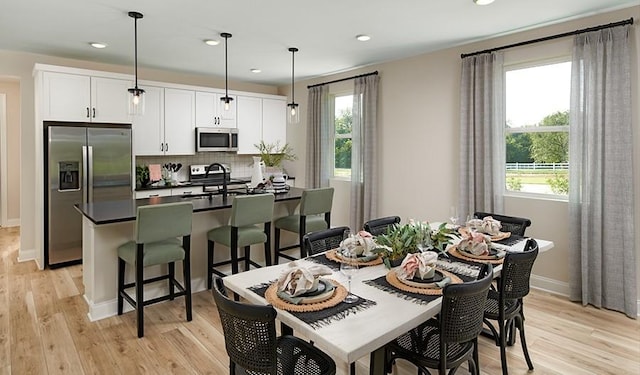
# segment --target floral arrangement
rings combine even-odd
[[[439,252],[444,252],[448,243],[450,243],[453,230],[446,227],[446,223],[441,224],[437,229],[432,229],[428,222],[421,222],[410,219],[408,224],[400,225],[395,225],[385,233],[375,237],[375,241],[378,246],[374,251],[382,255],[383,261],[388,268],[391,268],[392,263],[396,263],[405,258],[406,255],[418,251],[419,246]]]
[[[292,161],[297,159],[296,155],[293,152],[293,148],[288,144],[290,143],[286,143],[281,147],[279,142],[271,143],[266,143],[262,139],[260,143],[253,145],[258,149],[260,156],[266,167],[280,167],[282,162],[286,160]]]
[[[372,253],[378,246],[372,234],[366,231],[362,230],[355,235],[351,235],[345,239],[340,243],[340,247],[348,250],[352,254],[359,255],[368,255]]]
[[[400,267],[396,271],[399,279],[411,280],[417,274],[422,279],[432,278],[435,273],[435,267],[438,257],[438,253],[431,251],[427,251],[422,253],[416,253],[408,254],[404,259]]]

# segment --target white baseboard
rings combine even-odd
[[[19,262],[23,262],[32,260],[36,260],[37,253],[35,249],[20,249],[18,253],[18,257],[17,258]]]
[[[3,227],[16,227],[20,226],[20,220],[19,218],[17,219],[9,219],[4,223]]]
[[[539,276],[531,275],[530,284],[531,282],[531,287],[537,289],[564,296],[569,297],[569,283],[563,282],[557,280]]]

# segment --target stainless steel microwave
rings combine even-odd
[[[196,127],[196,152],[221,151],[238,151],[238,130],[234,128],[222,128]]]

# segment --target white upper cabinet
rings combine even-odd
[[[145,156],[164,155],[165,140],[164,133],[164,88],[151,86],[140,86],[144,91],[145,110],[143,115],[133,116],[132,126],[133,140],[133,149],[135,155]]]
[[[219,93],[198,91],[195,93],[196,99],[196,107],[195,105],[196,117],[195,119],[197,127],[212,127],[233,128],[237,128],[237,97],[233,95],[228,96],[234,99],[231,100],[229,110],[224,110],[224,104],[221,99],[225,96],[224,92]]]
[[[262,138],[265,143],[275,143],[279,142],[281,147],[287,142],[286,134],[286,112],[287,108],[285,99],[278,99],[264,98],[262,101]]]
[[[101,122],[110,123],[131,123],[131,117],[128,113],[128,89],[132,83],[126,80],[53,72],[43,72],[43,120],[66,121]]]
[[[189,90],[166,88],[164,96],[165,96],[165,116],[164,120],[165,126],[164,134],[165,138],[165,142],[164,155],[191,155],[195,154],[195,91]]]
[[[254,145],[259,143],[262,138],[262,99],[258,97],[252,97],[238,96],[238,117],[237,121],[238,129],[238,154],[255,154],[259,152]]]
[[[239,95],[238,98],[238,154],[257,154],[258,151],[255,146],[262,140],[266,143],[279,143],[282,147],[286,142],[286,99],[273,98],[247,97]]]

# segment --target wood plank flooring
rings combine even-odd
[[[83,297],[81,265],[54,270],[38,271],[34,262],[17,263],[19,228],[0,228],[0,374],[224,374],[228,372],[228,361],[216,307],[209,292],[195,293],[193,297],[193,322],[186,322],[184,317],[183,298],[145,308],[145,337],[137,340],[134,312],[92,323],[87,320],[87,307]],[[640,322],[614,312],[587,307],[570,302],[565,298],[535,290],[525,299],[527,340],[535,368],[532,374],[640,374]],[[488,338],[480,338],[480,358],[482,375],[501,375],[499,351]],[[529,373],[519,343],[508,349],[509,374],[516,375]],[[416,374],[407,364],[397,363],[394,374]],[[364,358],[358,362],[358,374],[368,373],[368,359]]]

